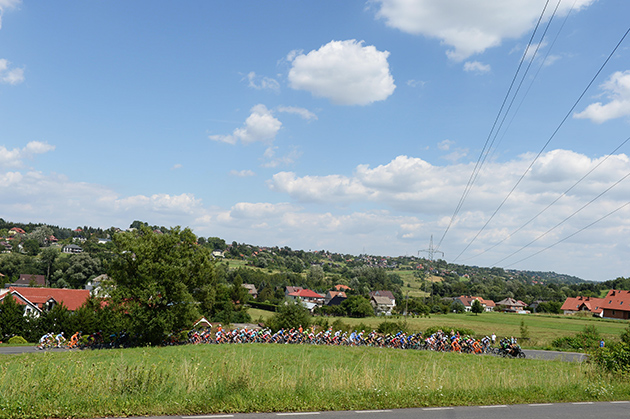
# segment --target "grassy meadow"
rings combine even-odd
[[[375,409],[432,406],[478,405],[630,399],[630,382],[624,378],[601,373],[592,365],[528,359],[507,359],[485,356],[376,348],[332,347],[251,344],[247,345],[193,345],[157,348],[37,353],[0,356],[0,418],[120,417],[125,416],[206,414],[215,413]]]

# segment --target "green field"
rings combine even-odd
[[[121,417],[125,416],[210,414],[214,413],[374,409],[437,406],[589,401],[594,400],[629,400],[630,384],[626,378],[599,373],[593,365],[524,359],[508,359],[486,356],[395,349],[262,344],[234,345],[193,345],[159,348],[66,352],[0,356],[0,418]]]
[[[574,335],[584,330],[585,326],[594,326],[605,339],[617,339],[625,328],[630,325],[627,321],[603,319],[590,317],[555,315],[546,315],[531,314],[527,315],[504,313],[485,313],[478,315],[469,313],[455,314],[451,313],[444,315],[432,315],[428,317],[408,317],[406,320],[410,331],[423,331],[433,326],[441,326],[447,329],[452,328],[464,328],[473,330],[477,336],[489,335],[494,332],[498,337],[511,336],[520,337],[521,321],[523,321],[529,332],[530,340],[521,340],[521,346],[528,348],[548,348],[555,338]],[[344,323],[354,326],[363,324],[375,330],[382,321],[405,321],[404,317],[394,317],[389,318],[377,317],[360,318],[342,318],[330,317],[326,318],[331,325],[336,319],[341,319]],[[256,323],[259,318],[265,319],[272,315],[272,312],[250,308],[249,313]]]

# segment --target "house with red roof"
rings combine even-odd
[[[338,284],[333,287],[336,291],[342,291],[344,292],[350,290],[352,289],[349,286],[341,284]]]
[[[454,301],[458,301],[463,304],[466,312],[472,312],[472,305],[475,300],[479,301],[483,308],[485,312],[492,312],[496,305],[493,300],[486,300],[480,297],[472,296],[461,296],[454,299]]]
[[[66,289],[52,288],[11,287],[4,294],[0,295],[0,301],[9,296],[12,296],[18,304],[24,306],[24,315],[31,314],[37,317],[43,312],[51,310],[56,304],[62,304],[70,311],[75,311],[85,303],[90,296],[90,292],[87,290]]]
[[[602,305],[605,300],[601,298],[589,297],[577,296],[579,297],[570,297],[566,299],[561,308],[561,309],[565,315],[575,314],[575,313],[583,311],[590,312],[595,316],[601,317],[603,313]]]
[[[13,236],[14,235],[24,235],[26,234],[25,230],[22,229],[17,227],[14,227],[9,230],[9,235]]]
[[[341,298],[346,299],[347,297],[346,293],[342,291],[328,291],[325,297],[324,304],[329,305],[330,301],[334,298],[338,296]]]
[[[603,317],[608,318],[622,319],[626,320],[630,319],[630,291],[612,289],[607,294],[601,306],[603,310]]]
[[[324,302],[325,297],[324,296],[313,291],[309,289],[302,289],[295,292],[289,293],[287,297],[293,301],[301,301],[309,303],[313,303],[321,306]]]

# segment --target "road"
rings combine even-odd
[[[508,405],[478,406],[426,408],[331,412],[264,413],[244,414],[228,414],[164,417],[162,419],[203,419],[224,418],[247,419],[281,419],[285,417],[318,417],[322,419],[507,419],[529,419],[533,418],[562,419],[613,419],[630,418],[630,401],[618,401],[616,402],[598,402]],[[146,419],[158,419],[156,418],[142,418]]]
[[[532,359],[555,360],[560,360],[570,362],[581,362],[587,359],[587,355],[582,353],[563,352],[535,350],[523,350],[525,353],[527,358]],[[0,354],[17,354],[35,352],[41,352],[33,346],[0,346]],[[63,351],[66,349],[52,349],[52,351]]]

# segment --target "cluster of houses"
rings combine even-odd
[[[13,251],[16,245],[18,250],[22,251],[23,247],[21,243],[22,239],[28,234],[24,230],[18,227],[13,227],[8,232],[8,237],[0,237],[0,253],[9,253]],[[63,253],[74,254],[83,252],[82,248],[76,244],[68,244],[60,247]],[[50,235],[45,240],[45,245],[56,246],[61,246],[58,244],[59,240],[54,235]],[[81,241],[86,241],[80,237],[74,239]],[[109,239],[99,239],[99,243],[103,240],[109,241]],[[81,230],[79,229],[74,231]]]
[[[580,312],[589,312],[595,316],[607,318],[622,319],[626,320],[630,319],[630,291],[611,289],[604,298],[587,297],[581,296],[567,299],[561,308],[564,314],[574,314]]]

